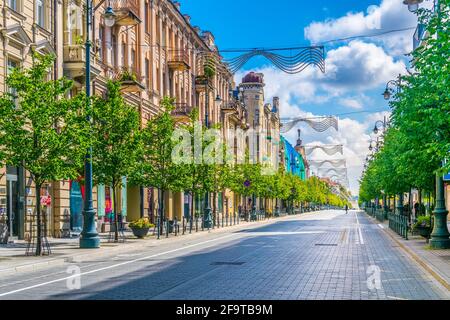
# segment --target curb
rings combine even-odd
[[[11,267],[3,269],[0,269],[0,276],[10,275],[23,272],[28,272],[43,269],[46,267],[62,265],[68,262],[79,262],[87,258],[91,258],[94,251],[95,253],[95,257],[103,257],[116,254],[119,251],[123,251],[127,249],[138,249],[153,243],[155,244],[163,242],[165,240],[181,239],[182,235],[180,235],[167,238],[163,237],[159,239],[150,239],[137,243],[124,243],[112,248],[103,248],[107,250],[102,252],[98,252],[93,249],[89,252],[87,251],[76,254],[67,254],[57,258]],[[295,215],[288,215],[267,220],[247,222],[218,228],[190,233],[185,233],[185,236],[199,236],[205,234],[212,233],[210,232],[232,231],[240,226],[244,227],[244,228],[267,224],[269,222],[274,222],[286,220],[293,217],[300,216],[309,216],[318,212],[306,212],[306,213]]]
[[[409,257],[417,263],[425,270],[437,281],[449,291],[450,291],[450,283],[447,282],[444,278],[439,275],[439,272],[436,271],[425,262],[427,261],[424,260],[401,242],[398,240],[391,230],[384,228],[383,227],[382,231],[386,234],[405,252],[409,255]],[[372,219],[368,219],[373,223],[374,223]]]

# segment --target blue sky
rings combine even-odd
[[[309,68],[300,74],[288,75],[275,68],[262,58],[252,60],[236,73],[235,79],[238,84],[245,73],[252,70],[265,73],[266,99],[268,103],[273,96],[280,96],[282,116],[289,117],[325,115],[339,115],[339,133],[332,130],[319,134],[302,125],[303,140],[308,144],[343,143],[349,174],[350,186],[353,193],[358,193],[358,182],[363,166],[371,134],[375,121],[388,114],[389,108],[387,103],[382,97],[386,82],[396,77],[400,73],[404,74],[409,66],[407,54],[412,50],[412,38],[414,29],[380,36],[326,44],[326,73],[322,74],[314,68]],[[402,28],[416,27],[417,22],[415,15],[411,14],[401,0],[317,0],[313,1],[299,0],[243,0],[239,1],[231,0],[210,1],[206,0],[179,0],[182,12],[191,15],[191,23],[214,33],[219,49],[265,47],[281,47],[302,46],[334,39],[363,35],[371,35]],[[296,129],[285,135],[290,142],[295,142]],[[317,151],[313,158],[328,159],[329,157]],[[232,57],[236,55],[227,53],[224,57]]]

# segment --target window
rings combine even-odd
[[[20,7],[19,9],[19,0],[8,0],[8,7],[13,10],[15,11],[19,11]]]
[[[98,48],[97,46],[99,60],[102,61],[104,60],[104,40],[105,28],[102,24],[99,28],[99,35]]]
[[[127,56],[127,44],[124,42],[122,42],[122,66],[125,67],[128,65]]]
[[[135,68],[136,69],[137,69],[136,62],[136,50],[133,48],[132,47],[131,54],[131,67]]]
[[[8,59],[7,66],[7,75],[9,75],[12,71],[14,69],[18,67],[19,67],[19,63],[17,61],[10,59]],[[16,106],[18,106],[18,102],[16,89],[12,88],[8,88],[8,92],[14,97],[14,102]]]
[[[144,14],[144,24],[145,32],[148,33],[150,32],[150,10],[148,0],[146,3],[145,1]]]
[[[112,35],[111,37],[111,41],[112,61],[111,60],[112,66],[117,67],[118,62],[117,49],[117,39],[116,35]]]
[[[146,83],[147,89],[150,89],[150,63],[148,58],[146,58],[145,61],[145,71]]]
[[[45,28],[45,13],[44,4],[45,6],[44,0],[36,0],[36,14],[37,24],[42,27]]]

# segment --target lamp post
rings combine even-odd
[[[203,227],[208,229],[212,227],[212,211],[210,203],[210,196],[209,192],[205,192],[205,205],[203,217]],[[209,79],[207,79],[206,89],[205,104],[205,126],[208,130],[209,128],[209,90],[208,92],[209,84]],[[219,95],[217,95],[215,102],[218,106],[222,101]]]
[[[376,136],[380,131],[381,129],[383,134],[386,132],[389,126],[389,124],[386,118],[386,116],[384,116],[383,121],[379,120],[375,122],[375,125],[373,131]]]
[[[252,147],[254,151],[253,154],[253,158],[256,154],[256,158],[257,163],[259,163],[259,134],[256,134],[255,130],[258,128],[259,130],[259,121],[260,113],[258,108],[256,108],[255,111],[253,122],[253,127],[254,131],[253,134],[256,135],[256,140],[257,138],[256,144],[254,140],[253,142],[253,146]],[[252,205],[251,218],[252,222],[257,220],[256,205],[256,195],[253,191],[252,198]],[[256,148],[256,153],[255,152],[255,146]]]
[[[87,151],[85,158],[85,195],[83,211],[83,229],[80,236],[80,240],[79,244],[80,248],[100,248],[100,239],[97,232],[95,224],[95,216],[96,212],[93,206],[93,200],[92,191],[93,187],[92,170],[92,146],[90,146]],[[86,40],[85,45],[86,67],[86,73],[85,77],[87,109],[88,112],[87,119],[90,124],[91,120],[90,113],[91,106],[90,102],[91,90],[91,76],[90,72],[91,54],[91,49],[92,43],[90,39],[90,30],[92,26],[93,13],[107,0],[102,0],[93,8],[93,0],[88,0],[86,4]],[[115,22],[115,15],[111,6],[108,6],[104,13],[105,24],[109,27],[113,26]]]

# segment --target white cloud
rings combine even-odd
[[[405,73],[406,67],[402,60],[396,60],[375,44],[366,43],[359,41],[353,41],[346,45],[329,51],[326,58],[326,73],[322,74],[319,70],[311,67],[298,74],[289,75],[273,67],[262,68],[254,71],[265,73],[265,93],[268,103],[273,96],[279,96],[282,104],[286,107],[281,110],[283,117],[293,117],[298,115],[298,110],[289,106],[294,100],[296,104],[312,103],[317,104],[324,104],[334,99],[345,98],[349,92],[353,95],[362,96],[366,90],[373,89],[385,84],[390,80],[397,77],[399,73]],[[236,81],[238,84],[246,72],[241,72],[236,75]],[[361,101],[367,104],[367,99]]]
[[[346,15],[339,18],[313,22],[304,29],[305,37],[313,43],[320,43],[325,41],[363,35],[370,35],[382,33],[386,31],[402,29],[416,26],[417,22],[417,17],[408,10],[401,0],[383,0],[379,6],[373,5],[368,7],[366,12],[348,12]],[[391,54],[398,55],[409,53],[412,49],[412,36],[415,30],[408,30],[406,31],[391,33],[371,38],[372,40],[382,44],[385,49]]]
[[[362,109],[363,105],[362,102],[357,99],[351,98],[341,98],[340,100],[339,98],[339,103],[344,106],[349,108],[359,110],[357,109]]]

